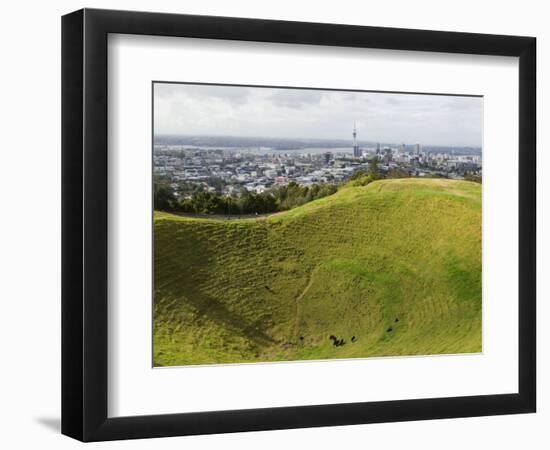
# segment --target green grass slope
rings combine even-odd
[[[156,211],[154,220],[154,362],[156,366],[404,355],[481,352],[481,185],[469,182],[434,179],[379,180],[364,187],[345,186],[335,194],[283,213],[255,219],[220,220],[182,217]],[[346,341],[345,345],[334,346],[330,334]]]

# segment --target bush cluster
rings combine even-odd
[[[302,186],[292,181],[286,186],[278,187],[262,193],[244,191],[240,197],[229,197],[209,192],[194,192],[191,197],[178,201],[169,185],[159,178],[155,181],[154,192],[154,210],[171,211],[199,214],[223,214],[228,215],[251,214],[263,214],[287,210],[306,203],[332,194],[337,191],[337,186],[330,184],[314,184],[310,186]]]

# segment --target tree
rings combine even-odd
[[[168,184],[161,181],[155,180],[154,187],[154,210],[169,211],[175,209],[177,202],[174,194],[172,188]]]
[[[482,182],[482,176],[480,175],[476,175],[472,173],[465,173],[464,178],[464,180],[479,183],[481,184]]]
[[[209,192],[199,192],[194,194],[193,195],[191,201],[192,208],[195,213],[201,214],[205,214],[224,213],[224,205],[220,197]]]
[[[364,170],[360,169],[360,170],[355,171],[351,177],[350,176],[350,181],[358,180],[367,175],[367,172]]]
[[[381,176],[379,172],[378,163],[378,158],[375,156],[369,160],[368,165],[368,174],[375,180],[381,178]]]
[[[391,170],[387,173],[386,178],[392,179],[399,178],[409,178],[410,174],[405,170],[401,168],[398,168]]]

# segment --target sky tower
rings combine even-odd
[[[356,123],[354,120],[353,139],[353,153],[354,157],[360,157],[361,155],[361,153],[358,145],[357,144],[357,138]]]

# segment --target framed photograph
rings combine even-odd
[[[62,433],[83,441],[93,441],[536,412],[535,176],[536,172],[536,39],[524,37],[232,18],[84,9],[62,17]]]

